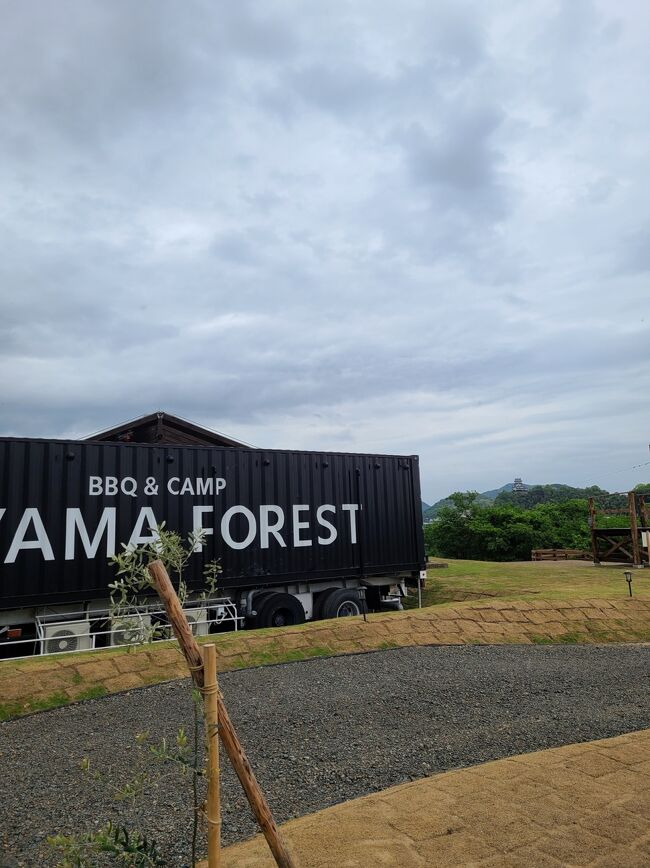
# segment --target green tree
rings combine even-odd
[[[528,560],[532,548],[588,548],[590,543],[587,521],[588,508],[586,500],[570,500],[563,503],[546,503],[527,509],[509,505],[484,506],[477,502],[475,492],[457,493],[450,496],[451,505],[441,509],[436,520],[425,527],[425,541],[427,553],[444,557],[483,560]]]

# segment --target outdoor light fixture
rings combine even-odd
[[[624,571],[624,573],[625,579],[628,584],[629,594],[630,597],[632,597],[632,590],[631,586],[632,580],[632,572],[630,571]]]

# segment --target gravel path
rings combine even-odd
[[[467,646],[463,647],[417,647],[249,670],[222,675],[220,681],[231,715],[279,822],[430,773],[543,748],[611,736],[650,726],[650,647],[634,646]],[[50,833],[90,830],[111,817],[153,834],[172,866],[188,866],[188,781],[137,746],[134,735],[144,730],[173,739],[179,727],[193,728],[189,682],[182,681],[121,694],[0,724],[0,766],[3,775],[0,802],[0,839],[24,866],[56,864],[42,840]],[[227,843],[250,836],[256,830],[238,784],[228,767],[222,778],[223,838]],[[114,783],[127,781],[144,761],[153,776],[147,787],[148,817],[141,797],[135,804],[115,800],[107,787],[81,774],[80,763],[85,756]]]

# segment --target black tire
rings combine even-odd
[[[261,610],[263,606],[267,599],[273,596],[277,592],[271,591],[261,591],[254,594],[252,602],[252,608],[258,615]]]
[[[290,594],[275,592],[265,599],[258,611],[256,622],[258,627],[279,627],[300,624],[305,622],[305,613],[302,605],[298,599]]]
[[[353,616],[363,614],[363,603],[359,598],[358,591],[354,589],[339,589],[327,595],[321,608],[321,616],[323,619]]]
[[[274,595],[275,592],[271,591],[259,591],[253,596],[252,607],[256,614],[248,616],[246,620],[247,625],[253,628],[261,626],[259,616],[263,606],[267,599]]]
[[[322,612],[323,607],[328,597],[340,589],[335,587],[331,588],[328,588],[318,593],[314,605],[312,620],[318,620],[323,617]]]

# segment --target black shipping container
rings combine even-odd
[[[185,535],[198,525],[206,529],[205,547],[193,555],[187,572],[190,588],[200,588],[204,564],[216,557],[223,571],[218,584],[224,589],[341,577],[418,573],[424,565],[418,457],[158,445],[0,438],[0,610],[107,597],[107,584],[116,578],[107,556],[123,544],[151,539],[153,526],[162,522]]]

